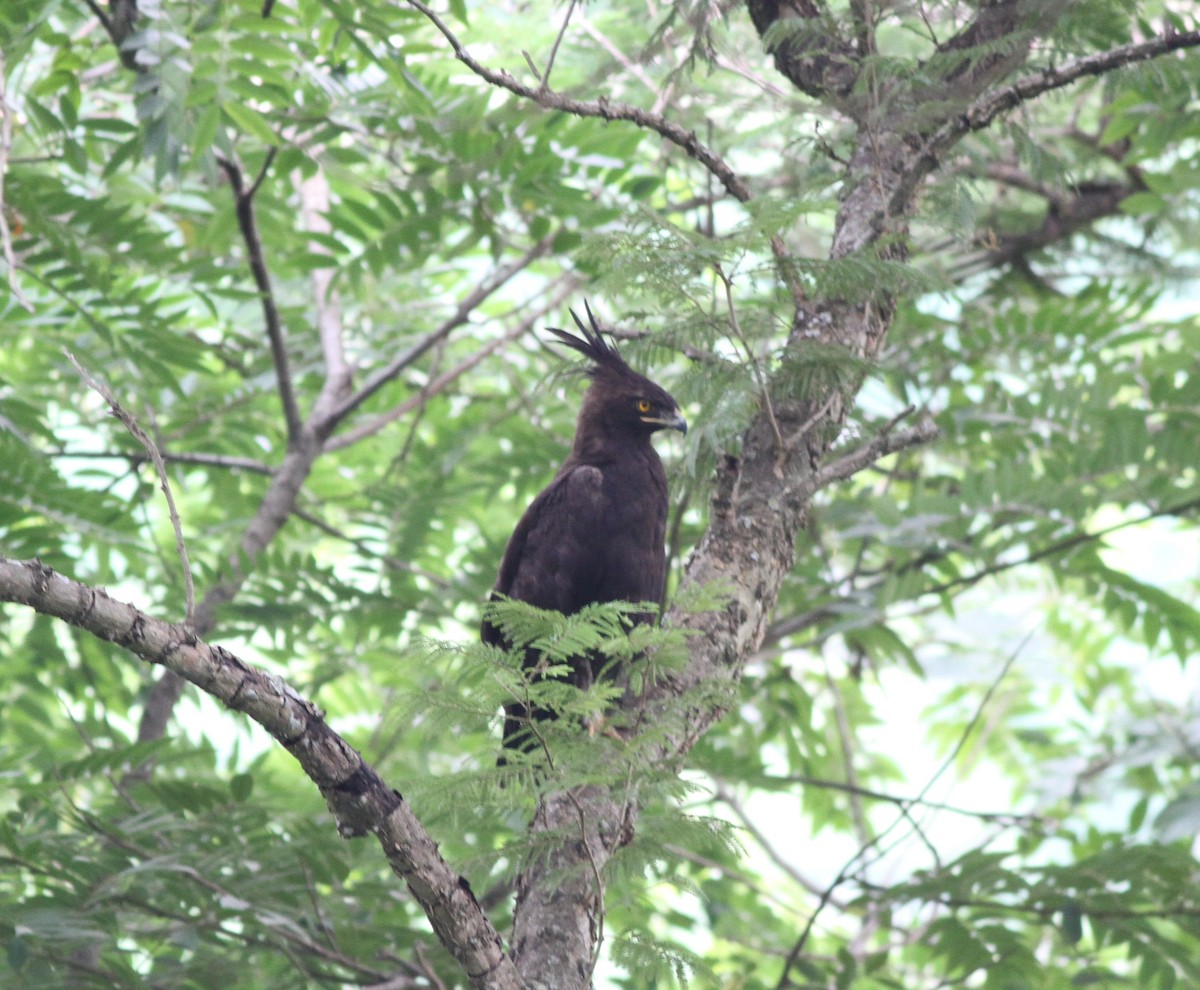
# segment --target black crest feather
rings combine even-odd
[[[583,338],[562,329],[547,327],[548,331],[556,336],[561,343],[582,354],[592,362],[591,374],[605,368],[621,372],[632,372],[630,368],[621,356],[611,339],[606,339],[588,303],[585,299],[585,308],[589,325],[585,324],[573,310],[568,310]]]

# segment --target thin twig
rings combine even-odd
[[[417,942],[414,947],[414,952],[424,976],[428,979],[431,986],[436,990],[447,990],[445,983],[440,979],[431,963],[425,953],[425,949],[423,943]]]
[[[4,193],[7,168],[12,146],[13,131],[12,124],[13,110],[8,102],[5,82],[6,76],[6,68],[3,51],[0,51],[0,242],[6,267],[7,284],[12,297],[28,312],[34,312],[34,306],[21,289],[17,277],[17,264],[12,241],[12,233],[8,224]]]
[[[810,893],[820,895],[825,890],[812,880],[800,873],[775,847],[767,837],[755,824],[752,818],[734,794],[722,781],[715,780],[715,796],[729,808],[770,859],[797,884]],[[847,905],[834,904],[843,910]]]
[[[682,846],[668,843],[663,846],[664,851],[676,858],[690,862],[697,866],[715,871],[734,882],[744,884],[761,902],[770,902],[783,911],[800,914],[800,910],[795,904],[787,901],[768,888],[763,886],[762,882],[734,868],[704,856]]]
[[[261,461],[237,456],[202,453],[173,452],[160,452],[165,462],[217,467],[235,470],[245,470],[269,476],[273,473],[273,469]],[[55,457],[87,459],[112,459],[125,460],[136,466],[148,460],[148,455],[131,451],[79,451],[67,449],[60,449],[51,455]]]
[[[345,398],[350,391],[352,371],[345,354],[342,312],[339,295],[333,285],[334,270],[331,266],[313,269],[310,278],[312,287],[318,333],[320,338],[325,368],[325,382],[311,412],[314,421],[321,420],[337,402]],[[302,226],[310,233],[328,235],[332,229],[327,217],[330,207],[330,187],[324,171],[319,168],[309,179],[296,175],[294,181],[300,201]],[[315,254],[330,255],[327,246],[317,241],[309,241],[309,251]]]
[[[180,520],[170,485],[163,457],[157,446],[139,425],[131,414],[123,408],[109,389],[90,375],[70,351],[63,350],[66,356],[88,386],[103,398],[114,414],[147,451],[155,467],[166,501],[176,540],[176,548],[183,574],[186,606],[185,623],[190,627],[194,627],[195,609],[195,593],[191,569]]]
[[[595,935],[590,966],[584,985],[591,986],[593,974],[598,963],[605,936],[605,887],[600,868],[588,837],[588,825],[589,819],[577,797],[576,793],[574,789],[566,791],[566,795],[576,811],[580,828],[580,839],[584,849],[596,888],[596,916]]]
[[[893,420],[882,432],[862,446],[825,466],[808,479],[805,487],[812,494],[835,481],[847,478],[862,470],[882,457],[915,446],[930,442],[938,436],[939,432],[932,420],[923,420],[912,428],[898,432],[890,432],[890,428],[897,420]],[[910,408],[901,415],[907,415],[911,412]]]
[[[828,414],[834,403],[842,395],[839,390],[833,389],[821,405],[793,434],[787,442],[787,447],[790,449],[800,442],[816,424],[822,420]]]
[[[719,262],[714,262],[712,266],[724,289],[731,332],[744,350],[759,388],[764,408],[776,442],[777,451],[781,454],[786,448],[774,411],[768,387],[760,365],[741,328],[736,313],[732,292],[732,281],[725,273]]]
[[[766,782],[781,785],[786,783],[856,794],[863,799],[888,803],[899,806],[920,807],[976,819],[983,822],[1000,824],[1005,827],[1026,826],[1039,820],[1036,815],[1001,812],[975,811],[952,804],[909,796],[896,795],[841,781],[801,774],[791,774],[767,778]]]
[[[465,323],[473,310],[512,278],[546,253],[551,247],[555,234],[551,233],[531,247],[520,257],[505,265],[498,266],[475,287],[459,304],[454,313],[435,330],[417,344],[375,373],[355,392],[340,403],[329,415],[325,425],[331,430],[347,416],[449,334]]]
[[[576,5],[577,0],[570,0],[560,29],[556,37],[547,60],[546,67],[540,78],[540,89],[545,92],[548,88],[550,77],[555,59],[566,32]]]
[[[937,156],[965,134],[985,128],[1000,114],[1046,92],[1064,87],[1084,78],[1101,75],[1118,68],[1144,61],[1175,51],[1200,46],[1200,29],[1184,32],[1174,31],[1148,40],[1085,56],[1058,66],[1051,66],[1023,77],[1011,84],[985,93],[961,114],[956,114],[928,137],[913,160],[925,163],[923,168],[915,168],[909,182],[901,184],[892,197],[893,208],[906,203],[916,182],[936,163]]]
[[[844,700],[838,688],[829,665],[828,657],[822,654],[826,685],[832,698],[838,740],[842,750],[842,761],[847,783],[851,787],[847,792],[850,800],[851,816],[860,844],[864,844],[870,840],[871,834],[859,791],[857,771],[854,758],[853,734],[846,711]]]
[[[273,147],[268,150],[262,167],[250,187],[246,189],[244,176],[239,165],[219,154],[216,160],[227,176],[234,194],[236,218],[247,252],[247,258],[258,293],[272,355],[289,442],[294,441],[301,432],[302,422],[295,395],[287,354],[283,325],[275,298],[254,211],[254,196],[260,188],[274,159],[277,149]]]
[[[626,71],[636,78],[653,94],[657,94],[660,88],[649,76],[642,67],[630,59],[616,46],[614,42],[601,32],[584,16],[577,20],[579,27],[610,54],[622,67]]]
[[[316,516],[293,505],[291,514],[333,538],[341,540],[353,546],[361,553],[370,558],[379,560],[389,568],[418,576],[428,581],[436,587],[443,589],[450,589],[454,586],[450,580],[393,556],[376,551],[365,541],[351,535],[335,527]]]
[[[399,419],[441,392],[492,354],[529,332],[538,321],[559,304],[578,287],[578,278],[571,276],[562,278],[562,287],[543,305],[507,333],[490,341],[469,357],[436,377],[415,395],[411,396],[388,411],[327,442],[324,449],[330,452],[352,445]]]
[[[405,0],[408,4],[429,19],[450,45],[456,57],[474,73],[490,83],[536,103],[544,108],[558,110],[578,116],[597,117],[606,120],[623,120],[654,131],[683,150],[715,175],[736,199],[744,203],[751,198],[748,187],[732,168],[717,154],[698,140],[695,133],[657,113],[601,97],[594,101],[581,101],[542,87],[531,87],[522,83],[505,70],[496,70],[484,65],[474,58],[441,17],[421,0]]]
[[[855,865],[873,848],[880,845],[887,836],[904,821],[911,822],[910,809],[905,806],[890,825],[861,847],[846,863],[832,882],[824,891],[800,936],[789,953],[776,990],[781,990],[790,985],[789,972],[800,956],[818,917],[831,898],[835,890],[850,877]],[[981,699],[973,714],[950,753],[922,788],[914,801],[922,802],[934,785],[956,760],[975,730],[991,700],[1011,669],[1017,657],[1032,638],[1035,631],[1031,630],[1008,656]]]

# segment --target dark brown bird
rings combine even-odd
[[[561,342],[590,359],[585,372],[591,379],[579,414],[571,452],[549,485],[534,499],[515,528],[503,556],[492,598],[501,596],[571,615],[589,604],[616,601],[662,603],[666,566],[664,539],[668,506],[667,483],[661,460],[651,444],[651,435],[662,429],[687,430],[687,425],[673,396],[626,364],[612,342],[604,339],[589,306],[587,327],[572,310],[571,315],[582,336],[548,327]],[[527,749],[529,720],[551,717],[551,713],[515,703],[505,705],[504,748]],[[600,660],[585,655],[572,662],[572,683],[585,690],[599,673]],[[510,649],[502,631],[485,619],[480,634],[485,643]],[[538,651],[529,649],[524,660],[527,669],[539,664]],[[641,613],[636,621],[649,621],[654,616]]]

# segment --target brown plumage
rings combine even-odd
[[[676,402],[666,391],[628,366],[612,343],[604,339],[589,306],[587,327],[572,310],[571,314],[582,336],[549,327],[560,342],[588,357],[590,382],[579,413],[572,450],[550,484],[532,501],[512,534],[503,557],[492,597],[503,596],[570,615],[595,602],[662,602],[666,565],[664,541],[668,504],[666,475],[650,438],[659,429],[688,429]],[[504,747],[526,749],[528,722],[551,714],[514,703],[505,706]],[[572,682],[586,689],[598,674],[599,660],[584,656],[572,663]],[[501,631],[485,620],[480,634],[485,643],[509,648]],[[540,662],[536,651],[530,649],[524,658],[527,669]]]

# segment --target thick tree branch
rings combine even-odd
[[[749,0],[748,10],[755,27],[767,42],[777,70],[802,92],[819,99],[842,100],[850,93],[859,74],[863,52],[841,34],[826,4],[817,0]]]
[[[308,428],[304,428],[289,448],[280,467],[275,471],[254,516],[244,531],[239,542],[239,552],[232,554],[226,564],[227,570],[221,578],[209,587],[197,606],[194,627],[198,636],[207,636],[215,629],[218,609],[233,600],[245,582],[248,569],[284,526],[293,511],[299,493],[322,449],[319,438]],[[161,738],[184,686],[183,680],[168,667],[150,691],[139,726],[139,741]]]
[[[270,148],[259,174],[250,186],[246,187],[241,168],[231,160],[218,155],[217,161],[228,177],[234,196],[237,221],[247,252],[247,258],[260,300],[276,373],[278,388],[289,440],[294,441],[301,430],[302,422],[295,396],[282,321],[278,310],[254,211],[254,198],[274,159],[276,148]]]
[[[344,836],[375,834],[392,868],[422,906],[436,934],[467,973],[471,986],[480,990],[516,990],[522,985],[512,961],[505,952],[499,935],[482,912],[466,880],[451,869],[437,852],[437,847],[400,794],[390,788],[346,741],[328,727],[319,708],[299,695],[279,677],[258,670],[221,647],[202,642],[188,626],[162,622],[97,590],[66,578],[36,561],[18,561],[0,557],[0,601],[20,603],[112,642],[151,663],[166,667],[234,710],[247,714],[294,756],[308,777],[317,785]]]

